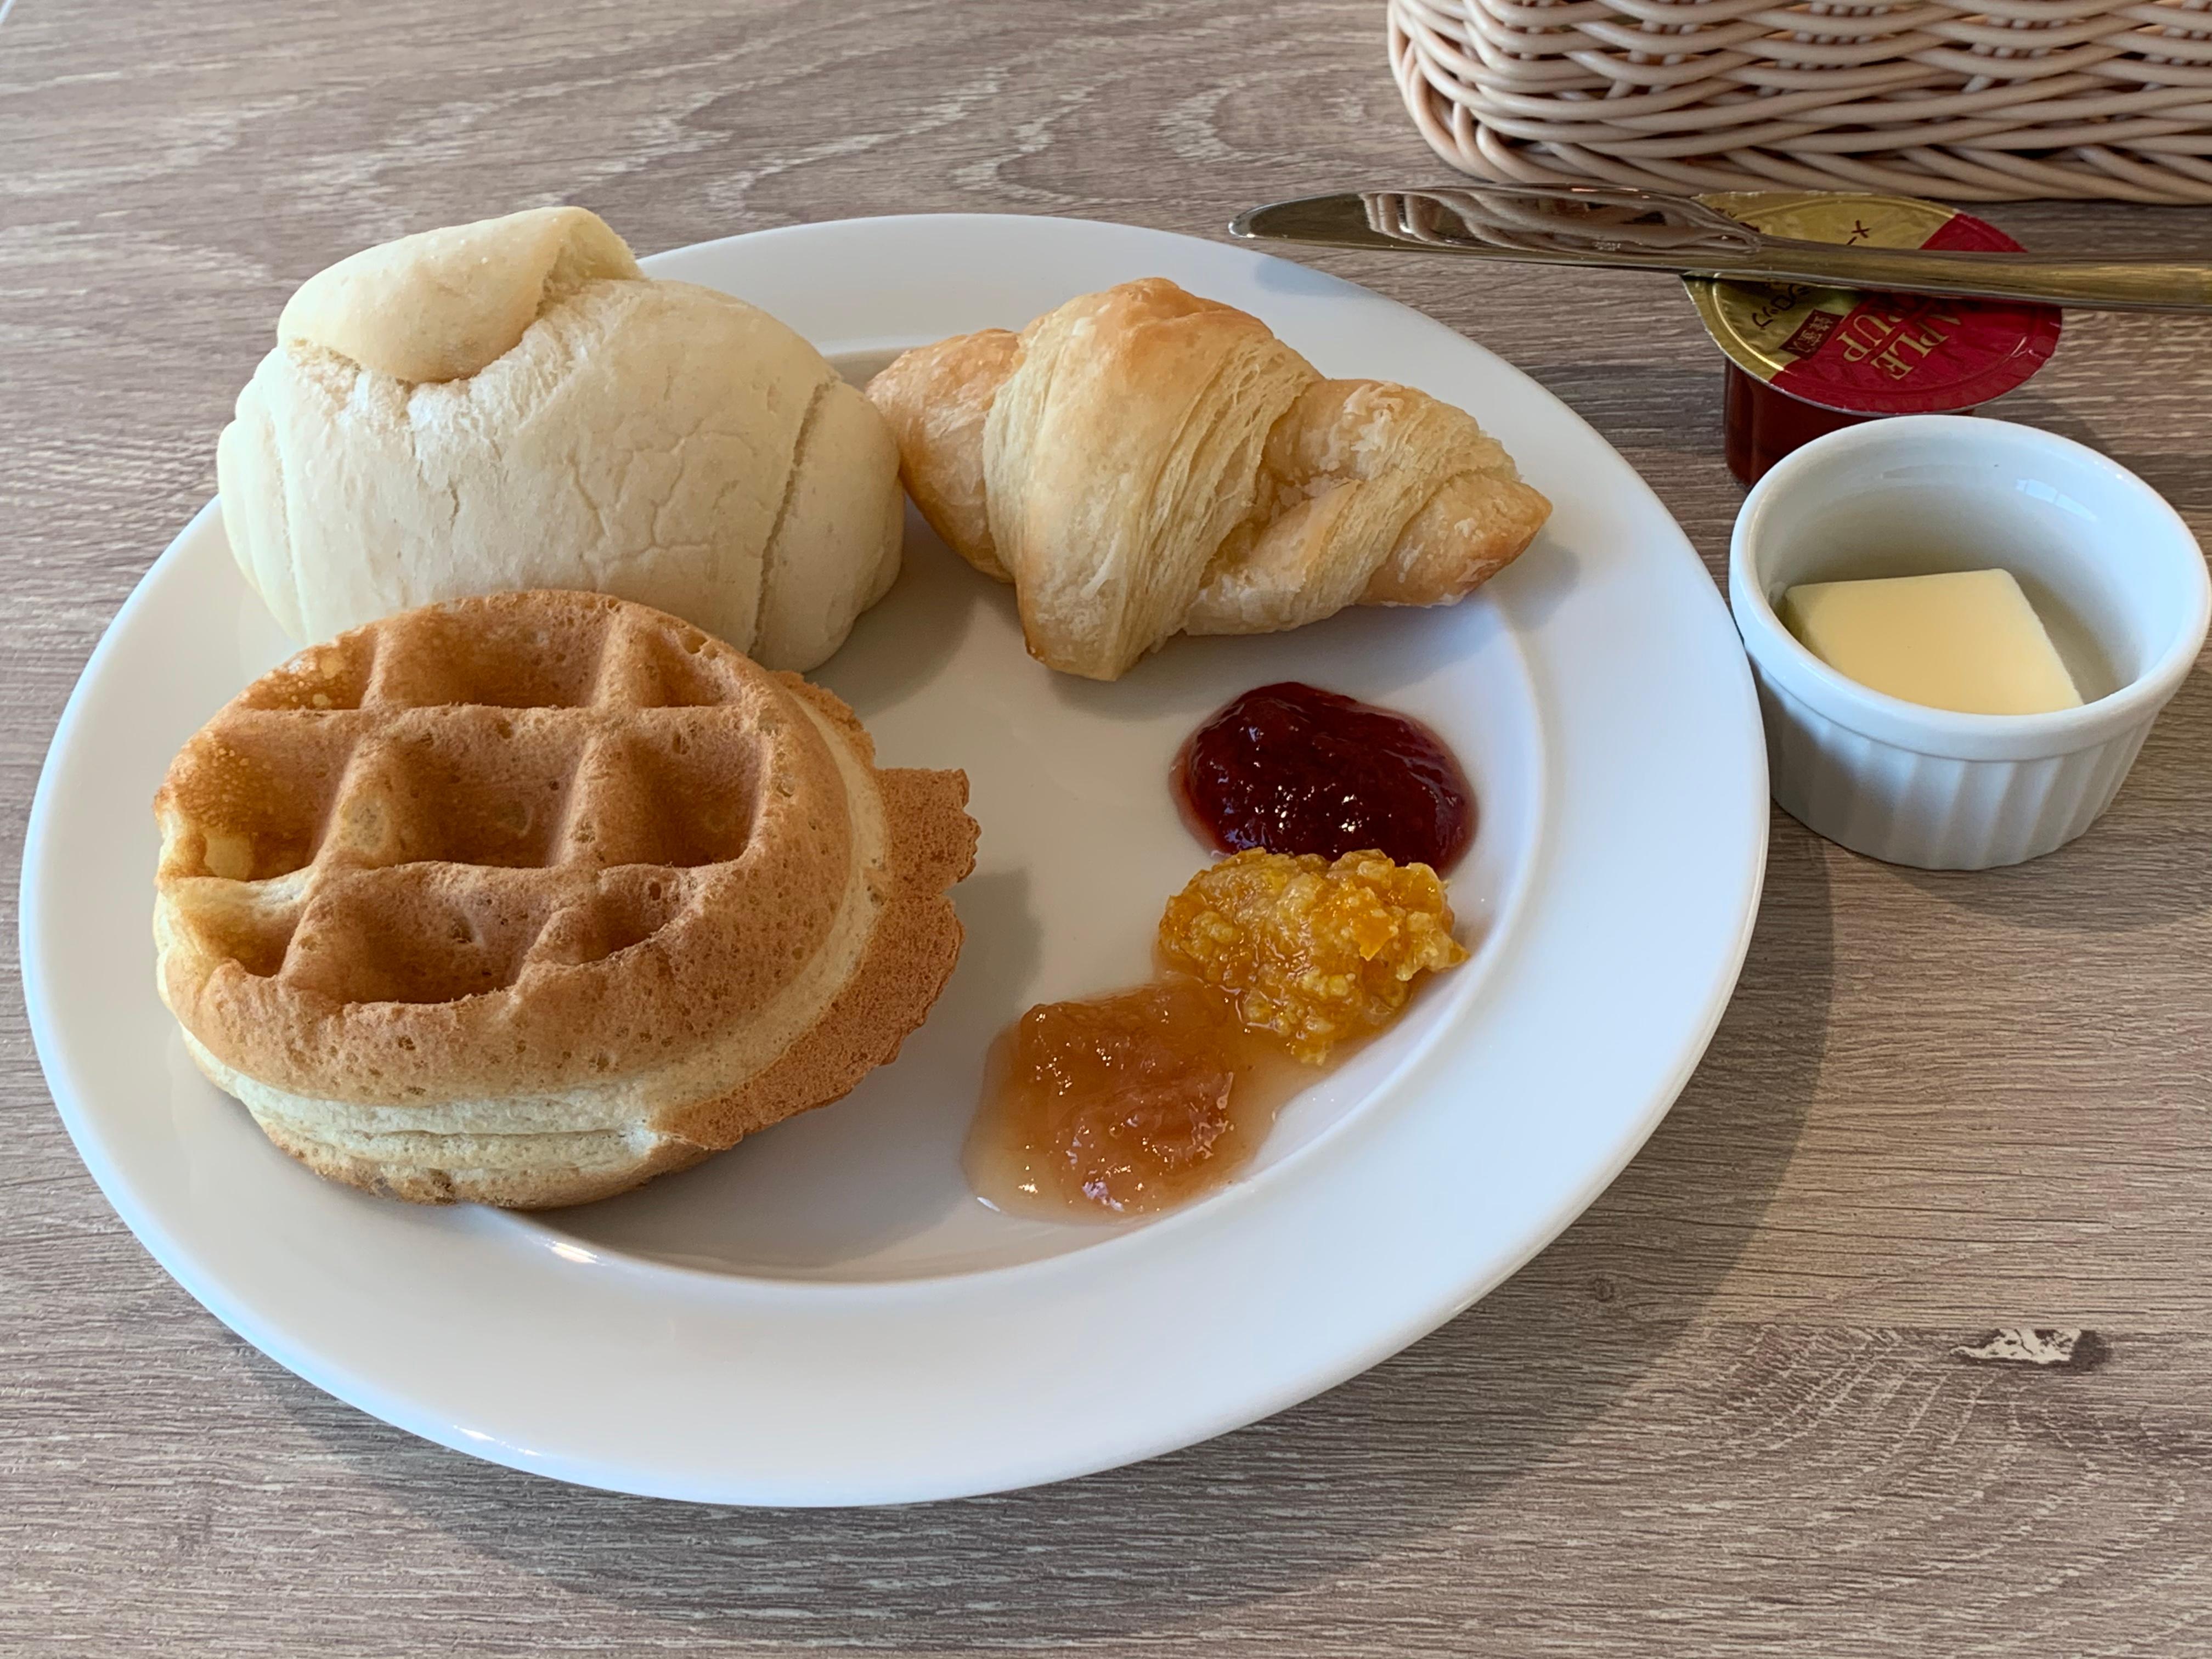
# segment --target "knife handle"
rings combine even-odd
[[[1717,260],[1710,274],[1729,279],[1791,282],[1881,291],[1943,294],[1966,291],[1979,296],[2101,309],[2212,309],[2212,268],[2176,263],[2039,258],[2013,253],[1951,252],[1834,245],[1765,237],[1759,251],[1741,263]]]

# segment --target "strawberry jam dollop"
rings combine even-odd
[[[1303,683],[1284,682],[1258,687],[1240,696],[1201,726],[1184,744],[1176,766],[1176,783],[1187,813],[1199,830],[1224,852],[1250,849],[1336,859],[1350,852],[1376,848],[1401,865],[1421,863],[1441,873],[1456,863],[1470,846],[1477,823],[1474,792],[1458,761],[1431,729],[1407,716]]]

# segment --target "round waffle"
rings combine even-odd
[[[676,617],[597,594],[531,591],[431,606],[390,617],[307,650],[247,688],[185,745],[155,802],[163,837],[155,921],[160,989],[206,1075],[245,1103],[272,1141],[325,1176],[409,1200],[544,1207],[601,1198],[729,1146],[746,1133],[844,1095],[921,1023],[955,963],[963,934],[945,890],[971,868],[975,836],[962,772],[876,769],[869,738],[845,704],[793,675],[770,672]]]

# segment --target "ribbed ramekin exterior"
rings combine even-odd
[[[1985,417],[1906,415],[1820,436],[1779,462],[1750,492],[1731,535],[1729,595],[1760,692],[1775,800],[1814,831],[1872,858],[1920,868],[1972,870],[2019,863],[2050,852],[2085,832],[2109,806],[2160,711],[2188,676],[2212,627],[2212,579],[2190,527],[2145,482],[2104,455],[2055,434]],[[1851,681],[1806,650],[1774,613],[1773,600],[1790,583],[1849,574],[1807,563],[1802,532],[1844,527],[1846,543],[1913,544],[1926,504],[1885,491],[1928,491],[1941,482],[1947,557],[2003,566],[2016,544],[2079,562],[2063,574],[2095,594],[2108,635],[2097,641],[2122,683],[2080,707],[2012,717],[1966,714],[1913,705]],[[2023,500],[2050,505],[2057,516],[2021,516]],[[1832,561],[1838,547],[1811,550]]]
[[[2156,718],[2158,708],[2148,708],[2138,722],[2100,743],[2059,755],[2020,760],[1972,760],[1925,754],[1867,736],[1820,713],[1774,682],[1753,658],[1767,736],[1772,793],[1778,803],[1811,830],[1855,851],[1887,862],[1930,869],[1979,869],[2019,863],[2053,850],[2082,834],[2108,808]]]

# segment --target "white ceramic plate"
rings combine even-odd
[[[55,1099],[88,1166],[125,1221],[179,1282],[246,1340],[323,1389],[417,1435],[520,1468],[600,1486],[712,1502],[817,1504],[929,1499],[1063,1478],[1164,1452],[1268,1414],[1358,1372],[1462,1310],[1529,1257],[1601,1191],[1664,1114],[1708,1042],[1742,961],[1761,878],[1767,807],[1759,721],[1738,642],[1717,592],[1665,509],[1620,458],[1563,404],[1476,344],[1366,290],[1243,249],[1109,224],[1024,217],[930,216],[827,223],[698,245],[646,263],[763,304],[855,368],[890,349],[1030,317],[1076,294],[1152,273],[1258,313],[1326,373],[1405,380],[1468,409],[1505,442],[1558,512],[1529,555],[1456,610],[1355,611],[1292,635],[1175,643],[1112,686],[1051,676],[1024,654],[1008,591],[975,575],[915,525],[904,577],[819,677],[860,710],[888,764],[965,767],[982,836],[978,871],[957,893],[969,942],[930,1022],[847,1101],[763,1134],[699,1170],[602,1205],[544,1217],[409,1207],[325,1183],[287,1159],[192,1068],[152,988],[150,798],[173,752],[212,711],[290,650],[235,571],[211,507],[156,562],[94,652],[59,726],[34,804],[23,869],[22,951],[32,1027]],[[1480,793],[1481,830],[1452,888],[1475,959],[1435,984],[1395,1030],[1292,1106],[1247,1177],[1187,1212],[1134,1229],[1009,1220],[969,1197],[957,1160],[987,1040],[1027,1005],[1141,979],[1159,907],[1203,860],[1169,796],[1170,757],[1198,720],[1243,688],[1297,677],[1418,714],[1455,745]]]

